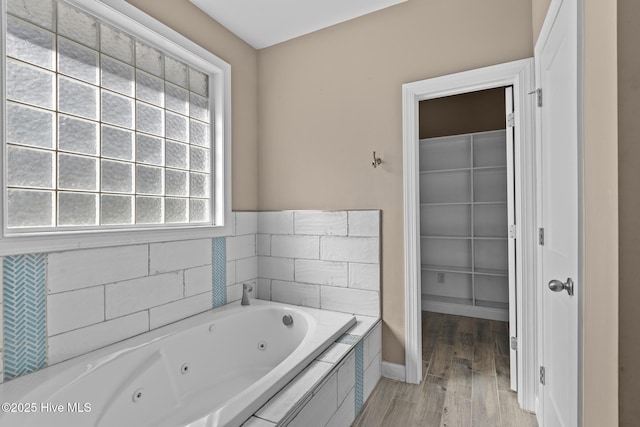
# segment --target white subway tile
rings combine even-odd
[[[334,343],[322,354],[316,359],[319,360],[334,364],[340,361],[345,354],[350,350],[352,346],[348,344],[340,343]]]
[[[236,236],[252,234],[256,235],[258,226],[258,217],[257,212],[250,211],[244,212],[237,211],[236,214],[236,227],[235,234]]]
[[[333,415],[329,421],[326,427],[350,427],[353,422],[355,418],[355,407],[354,403],[355,397],[355,388],[352,388],[349,393],[340,405],[337,411]]]
[[[320,259],[324,260],[339,261],[369,263],[379,263],[379,239],[375,238],[339,237],[322,237],[320,242],[321,248],[321,254]]]
[[[257,298],[264,300],[270,301],[271,299],[271,279],[266,279],[259,278],[257,281],[258,289]]]
[[[212,266],[210,265],[184,270],[184,295],[187,297],[207,292],[212,290]]]
[[[274,427],[277,425],[276,424],[269,421],[264,420],[260,418],[254,417],[252,417],[244,423],[241,427]]]
[[[148,272],[148,245],[142,245],[69,251],[47,254],[47,285],[50,293],[62,292],[146,276]]]
[[[255,280],[258,276],[258,258],[254,256],[254,257],[243,259],[236,261],[236,283],[240,283],[245,282],[251,280]]]
[[[380,237],[380,211],[348,211],[349,224],[349,228],[348,232],[349,236],[376,237]]]
[[[338,407],[337,392],[337,375],[333,374],[322,387],[302,409],[289,424],[290,427],[325,426],[329,421],[332,415],[336,412]]]
[[[271,257],[258,257],[258,271],[261,278],[292,281],[294,277],[294,259]]]
[[[382,330],[381,323],[378,324],[365,339],[363,346],[363,359],[364,367],[368,367],[373,360],[375,355],[381,352],[382,348]]]
[[[380,290],[380,264],[372,264],[350,263],[349,266],[349,287],[353,288],[378,291]]]
[[[333,364],[317,361],[313,361],[310,365],[290,382],[256,412],[255,416],[274,422],[279,423],[296,404],[333,368]]]
[[[226,285],[228,286],[236,283],[236,261],[231,261],[226,263]]]
[[[150,328],[153,329],[211,309],[213,304],[211,288],[208,292],[186,298],[157,307],[151,308],[149,312],[150,320]]]
[[[360,314],[368,316],[379,316],[380,301],[378,292],[353,289],[325,286],[321,286],[321,308],[324,309],[356,314]]]
[[[273,212],[258,212],[258,233],[265,234],[293,234],[294,227],[293,224],[293,211],[277,211]]]
[[[254,234],[250,235],[247,235],[235,237],[226,237],[226,251],[227,261],[231,261],[251,257],[256,256],[256,238]]]
[[[149,330],[149,321],[148,312],[144,311],[97,324],[54,336],[48,338],[48,359],[49,365],[51,365],[120,341],[145,332]]]
[[[347,263],[339,262],[312,260],[295,260],[295,281],[299,282],[343,287],[347,287]]]
[[[355,386],[355,376],[356,372],[355,363],[355,350],[346,357],[346,361],[339,367],[338,372],[338,401],[342,402],[349,393]]]
[[[294,224],[295,234],[326,235],[336,235],[347,236],[347,211],[326,212],[320,211],[296,211],[294,214]]]
[[[363,399],[364,403],[370,395],[373,390],[381,377],[381,353],[374,356],[374,360],[365,370],[364,374]]]
[[[257,234],[257,255],[262,256],[271,256],[271,235],[265,234]]]
[[[300,236],[274,235],[272,236],[271,249],[271,255],[275,257],[312,259],[319,259],[319,237],[315,236]]]
[[[229,303],[240,300],[242,298],[243,288],[243,283],[240,283],[227,287],[227,303]],[[250,299],[257,299],[257,283],[255,279],[251,281],[243,282],[247,284],[251,287],[251,291],[248,292]]]
[[[105,291],[106,305],[106,318],[109,319],[157,306],[183,298],[183,272],[174,272],[164,274],[106,285]]]
[[[47,327],[49,336],[58,334],[93,324],[101,322],[105,320],[104,306],[104,286],[97,286],[89,288],[81,289],[73,291],[47,295]]]
[[[273,301],[308,307],[320,308],[320,286],[318,285],[303,284],[299,283],[273,280],[271,286],[271,297]]]
[[[235,236],[236,234],[236,212],[234,212],[232,211],[228,218],[230,229],[230,234],[231,236]]]
[[[160,273],[180,270],[200,266],[212,264],[212,248],[211,239],[200,239],[198,240],[181,241],[165,243],[156,243],[150,245],[150,257],[149,264],[150,274],[156,274]]]

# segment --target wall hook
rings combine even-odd
[[[374,150],[373,152],[373,157],[372,166],[375,168],[382,163],[382,162],[381,158],[376,156],[376,152]]]

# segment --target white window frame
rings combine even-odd
[[[115,229],[111,228],[84,230],[61,230],[20,234],[14,229],[7,229],[5,222],[7,214],[5,183],[7,179],[4,161],[0,162],[0,185],[2,189],[0,200],[1,231],[0,242],[0,256],[88,248],[217,237],[230,235],[232,230],[231,217],[231,66],[220,58],[123,0],[66,0],[69,4],[90,13],[170,55],[185,61],[209,75],[210,98],[212,103],[211,148],[212,174],[211,191],[210,222],[205,224],[159,225]],[[0,114],[2,129],[2,156],[6,159],[7,148],[6,139],[6,81],[3,76],[0,80]],[[0,58],[2,69],[6,70],[6,0],[0,0],[0,11],[2,18],[0,30],[1,35]]]

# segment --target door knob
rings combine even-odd
[[[559,280],[551,280],[548,284],[549,289],[555,292],[562,292],[563,290],[567,290],[568,294],[573,297],[574,293],[574,284],[572,279],[568,278],[566,282],[564,283]]]

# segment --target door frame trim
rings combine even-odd
[[[403,108],[403,170],[405,313],[405,362],[407,383],[421,383],[422,374],[421,295],[419,225],[419,133],[419,102],[423,100],[512,85],[514,89],[515,123],[515,182],[516,194],[515,201],[517,230],[516,257],[518,268],[516,274],[518,334],[518,400],[522,408],[533,411],[537,394],[537,362],[538,358],[536,329],[537,319],[537,296],[535,291],[536,273],[537,237],[534,129],[534,97],[528,95],[534,89],[534,65],[533,58],[521,60],[404,84],[402,88]]]

